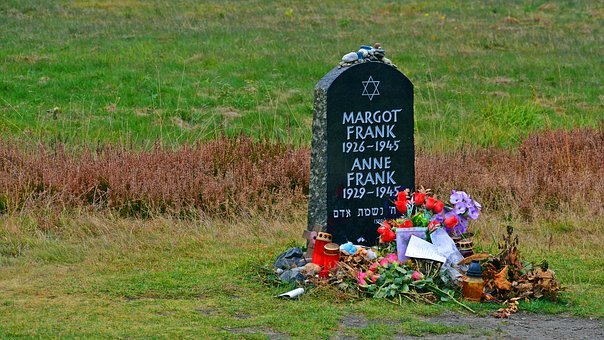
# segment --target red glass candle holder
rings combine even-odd
[[[320,266],[324,266],[325,260],[324,246],[332,242],[332,235],[328,233],[323,232],[319,232],[316,237],[315,242],[312,258],[312,262]]]
[[[340,259],[340,254],[339,245],[335,243],[329,243],[324,246],[324,254],[325,256],[324,269],[330,270],[336,267]]]

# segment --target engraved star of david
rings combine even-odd
[[[368,96],[370,101],[372,100],[374,96],[376,96],[380,95],[378,88],[380,81],[374,81],[372,77],[373,76],[370,76],[367,81],[362,81],[363,85],[363,89],[362,96]],[[373,91],[369,90],[368,87],[371,88],[372,85],[373,87]]]

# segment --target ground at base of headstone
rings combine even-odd
[[[329,288],[342,300],[373,298],[379,299],[402,306],[409,302],[431,305],[448,301],[472,313],[477,313],[466,302],[470,301],[496,304],[501,307],[491,315],[496,318],[505,319],[518,312],[521,301],[528,301],[543,298],[556,301],[561,290],[560,283],[544,261],[539,267],[522,261],[518,249],[518,236],[514,234],[513,228],[508,227],[507,234],[503,235],[499,254],[493,255],[482,253],[468,256],[456,265],[472,263],[459,281],[448,278],[448,270],[441,267],[441,263],[425,259],[411,258],[402,263],[392,251],[392,245],[369,248],[345,244],[340,247],[340,253],[334,263],[323,266],[313,263],[311,258],[305,258],[301,248],[290,248],[276,258],[271,269],[267,268],[263,273],[265,283],[276,283],[283,282],[306,288],[298,291],[284,292],[281,297],[297,298],[303,293],[314,289]],[[466,292],[470,289],[473,269],[478,271],[479,288],[478,295],[474,298]],[[477,260],[483,260],[482,267]]]

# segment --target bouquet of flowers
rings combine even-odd
[[[426,302],[432,304],[437,301],[451,301],[473,312],[472,309],[455,299],[454,294],[454,290],[443,286],[438,276],[438,267],[433,268],[433,270],[420,270],[421,264],[417,262],[401,263],[398,259],[397,255],[393,253],[389,253],[379,258],[369,266],[366,270],[357,272],[357,283],[362,292],[375,298],[380,298],[387,299],[395,303],[402,304],[402,300],[405,299],[415,302]]]
[[[377,231],[380,236],[380,244],[377,259],[368,263],[356,272],[356,280],[359,288],[368,294],[378,298],[384,298],[396,301],[404,298],[416,301],[425,301],[434,302],[434,299],[451,300],[469,309],[468,307],[455,300],[453,292],[442,278],[440,263],[419,259],[406,260],[400,254],[402,249],[398,249],[399,255],[397,257],[397,245],[403,238],[397,240],[397,229],[404,228],[415,228],[408,231],[412,233],[418,233],[423,236],[424,229],[427,234],[425,238],[429,240],[429,235],[439,228],[444,228],[451,237],[461,236],[468,231],[469,220],[476,220],[480,216],[481,205],[470,197],[466,192],[453,190],[447,201],[441,200],[429,190],[422,188],[414,192],[407,189],[398,191],[392,202],[401,216],[383,221]],[[409,242],[408,236],[405,240]]]
[[[439,228],[446,228],[447,232],[453,237],[459,237],[467,233],[470,220],[476,220],[479,216],[482,208],[480,204],[474,200],[466,192],[453,190],[447,202],[440,200],[428,189],[421,188],[421,189],[412,193],[407,189],[399,191],[393,201],[398,212],[402,215],[398,218],[383,221],[377,231],[380,236],[380,243],[388,244],[395,240],[396,233],[396,228],[426,227],[429,234]]]

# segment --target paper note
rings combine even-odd
[[[405,256],[409,257],[432,260],[443,263],[446,261],[446,257],[443,256],[438,253],[437,248],[433,244],[413,235],[411,237],[405,253]]]

